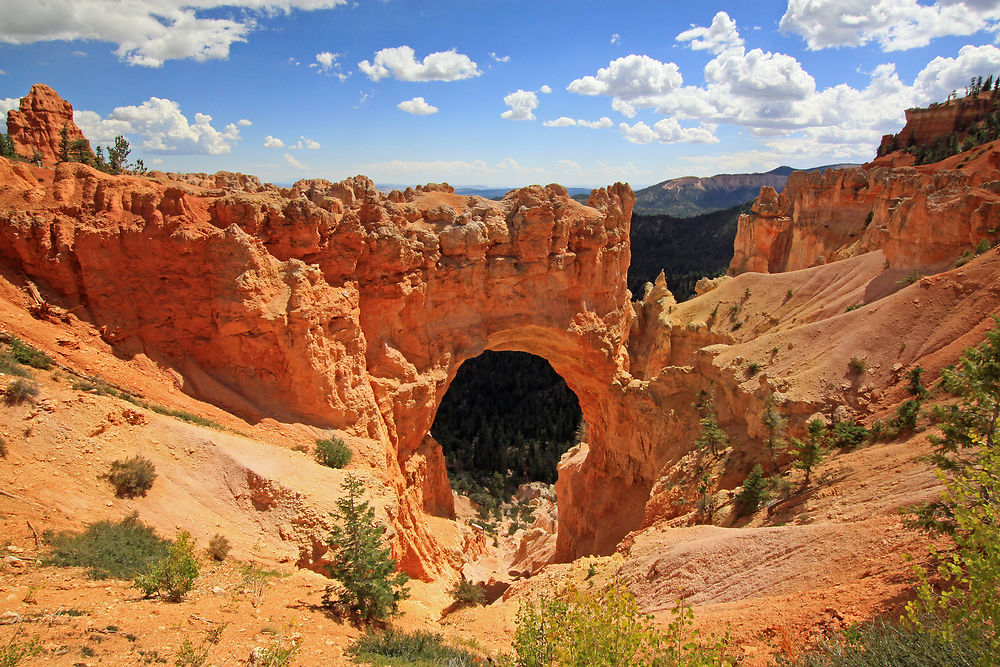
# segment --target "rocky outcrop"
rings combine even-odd
[[[20,100],[19,109],[7,111],[7,132],[17,153],[29,159],[38,156],[42,165],[51,166],[57,162],[63,138],[62,132],[65,127],[65,140],[70,143],[80,139],[87,140],[73,119],[73,110],[71,104],[60,97],[57,92],[48,86],[40,83],[32,86],[28,95]]]
[[[730,275],[751,271],[771,273],[801,269],[881,249],[890,267],[902,269],[943,267],[984,238],[991,238],[1000,214],[1000,182],[995,168],[976,168],[931,170],[908,167],[870,167],[844,170],[792,174],[780,195],[771,188],[763,188],[749,215],[740,216]],[[979,162],[1000,161],[1000,147],[990,143],[979,154]]]
[[[910,147],[926,146],[954,134],[958,143],[964,140],[966,131],[994,111],[996,107],[994,92],[982,92],[975,96],[965,97],[934,104],[927,108],[913,108],[905,110],[906,123],[901,131],[894,135],[883,135],[878,151],[879,156]]]
[[[257,186],[254,180],[225,174],[208,178],[110,176],[78,163],[59,163],[50,188],[41,188],[19,166],[3,161],[7,207],[0,214],[0,255],[37,283],[48,297],[91,319],[121,355],[143,354],[180,374],[184,391],[253,419],[272,417],[336,429],[350,437],[371,440],[399,495],[396,540],[398,558],[414,576],[429,578],[460,563],[437,547],[422,518],[425,511],[447,516],[453,509],[439,446],[427,435],[439,402],[461,363],[487,349],[528,351],[547,358],[577,394],[597,452],[617,446],[606,415],[609,388],[627,373],[626,341],[632,313],[625,284],[632,191],[620,184],[593,192],[588,207],[572,200],[560,185],[514,190],[501,202],[456,196],[445,185],[407,191],[396,204],[361,176],[338,183],[303,180],[287,190]],[[613,531],[619,539],[630,526],[621,521]],[[631,511],[641,519],[641,503]]]

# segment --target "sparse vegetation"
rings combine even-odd
[[[792,298],[794,294],[793,290],[789,288],[786,292],[785,297],[786,301]]]
[[[513,654],[504,661],[513,667],[531,667],[545,665],[668,665],[691,667],[703,665],[732,665],[726,655],[729,637],[705,636],[693,628],[693,611],[679,602],[673,610],[673,621],[662,631],[653,625],[651,616],[640,613],[635,599],[623,584],[615,582],[604,592],[581,592],[571,588],[563,599],[542,598],[537,607],[530,604],[523,605],[518,612]]]
[[[891,425],[895,428],[897,432],[911,432],[916,429],[917,423],[921,410],[921,401],[914,399],[908,399],[902,403],[897,407],[896,416],[892,421]]]
[[[919,400],[925,398],[927,394],[927,389],[922,383],[921,377],[924,371],[922,367],[918,365],[908,371],[906,376],[909,381],[908,392]]]
[[[862,303],[858,303],[860,304],[855,304],[847,307],[845,312],[851,312],[860,308],[865,304]]]
[[[102,521],[89,526],[81,533],[62,532],[57,534],[45,533],[44,538],[53,550],[43,560],[44,564],[67,567],[88,567],[88,576],[97,579],[113,578],[130,580],[150,564],[167,556],[170,542],[157,536],[152,528],[140,522],[136,513],[118,522]]]
[[[315,458],[319,463],[328,467],[337,469],[342,468],[352,459],[352,451],[338,436],[332,436],[329,438],[317,440],[315,446]]]
[[[146,571],[139,574],[133,579],[133,585],[141,590],[146,597],[159,595],[167,601],[178,602],[189,592],[199,572],[199,565],[194,556],[194,542],[188,532],[181,531],[175,541],[167,547],[167,555],[147,567]]]
[[[291,660],[299,650],[299,643],[279,637],[266,647],[256,647],[251,653],[251,657],[250,664],[254,667],[287,667],[291,662]]]
[[[241,570],[241,578],[239,590],[250,595],[252,605],[255,607],[259,606],[263,598],[264,593],[274,580],[279,578],[281,575],[277,570],[270,570],[252,563],[243,566]]]
[[[19,405],[26,402],[33,402],[40,392],[37,384],[25,378],[21,377],[10,382],[5,389],[4,398],[4,402],[9,406]]]
[[[463,577],[448,592],[459,605],[463,605],[474,606],[486,603],[486,593],[483,586],[470,582]]]
[[[42,650],[42,646],[38,637],[36,636],[29,640],[19,640],[18,633],[15,631],[6,644],[0,646],[0,667],[14,667],[19,664],[24,660],[37,656]]]
[[[755,362],[751,362],[747,368],[747,374],[751,377],[755,376],[760,370],[760,364]]]
[[[208,660],[209,648],[204,645],[196,648],[189,638],[185,638],[182,643],[174,663],[175,667],[203,667]]]
[[[409,596],[406,587],[407,574],[396,572],[396,561],[390,557],[390,549],[382,545],[383,526],[376,522],[374,510],[367,501],[361,499],[364,486],[360,479],[349,473],[341,487],[344,495],[336,501],[337,509],[334,515],[338,522],[331,532],[328,541],[331,547],[331,562],[326,567],[331,577],[342,583],[342,590],[334,596],[331,590],[324,597],[324,604],[329,607],[344,606],[362,622],[382,621],[398,611],[398,601]]]
[[[915,267],[905,276],[896,283],[896,284],[905,286],[914,284],[923,278],[923,274],[919,272]]]
[[[52,368],[55,362],[52,358],[40,350],[28,344],[16,337],[10,337],[9,342],[11,351],[10,354],[14,361],[37,369],[48,370]]]
[[[155,467],[152,462],[139,454],[124,460],[112,461],[109,472],[103,477],[114,486],[117,496],[123,498],[132,498],[146,495],[151,488],[156,477]]]
[[[207,550],[210,557],[217,561],[224,561],[230,551],[231,546],[227,538],[218,532],[209,541]]]
[[[981,655],[965,642],[946,641],[926,631],[876,620],[862,625],[853,626],[820,641],[816,649],[794,659],[781,655],[776,656],[775,667],[918,667],[934,665],[948,665],[952,667],[975,667],[980,664]]]
[[[772,470],[772,474],[777,472],[777,454],[782,451],[785,445],[785,439],[786,421],[777,410],[774,405],[774,400],[773,395],[767,398],[765,405],[765,409],[762,420],[768,431],[768,437],[764,444],[769,451]]]
[[[415,631],[411,633],[390,627],[368,632],[360,637],[349,646],[347,653],[357,662],[378,665],[447,665],[456,667],[475,664],[481,661],[481,657],[464,649],[456,648],[445,644],[442,634],[425,631]]]

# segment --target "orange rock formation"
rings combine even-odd
[[[9,110],[7,116],[7,131],[17,153],[31,159],[37,152],[43,165],[52,166],[57,162],[62,140],[62,129],[66,128],[66,141],[71,142],[78,139],[86,139],[73,119],[73,110],[71,104],[63,99],[50,87],[40,83],[32,86],[28,95],[21,99],[19,110]]]
[[[989,236],[1000,220],[1000,189],[996,185],[996,169],[1000,162],[1000,145],[995,141],[977,150],[976,157],[957,155],[937,165],[917,168],[869,166],[851,169],[792,174],[780,195],[773,188],[763,187],[749,214],[740,217],[730,275],[746,272],[781,272],[809,267],[881,249],[892,269],[940,269]]]

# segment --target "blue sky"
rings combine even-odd
[[[904,109],[943,99],[953,88],[962,91],[970,76],[1000,73],[1000,0],[795,0],[749,3],[519,1],[291,0],[0,0],[0,112],[13,107],[36,81],[50,85],[74,105],[78,123],[96,144],[123,133],[149,167],[173,171],[242,171],[276,183],[312,177],[337,180],[363,172],[378,183],[411,184],[445,180],[455,185],[515,186],[551,182],[590,187],[623,180],[638,188],[675,176],[767,170],[783,164],[799,167],[870,159],[881,134],[901,128]]]

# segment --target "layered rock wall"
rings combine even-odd
[[[989,238],[1000,219],[1000,187],[995,170],[960,169],[924,170],[907,167],[871,167],[792,174],[780,195],[771,188],[763,188],[749,215],[740,216],[730,275],[751,271],[775,273],[815,266],[882,248],[890,267],[903,269],[939,267],[953,261],[983,238]],[[980,160],[1000,162],[1000,150],[992,143],[983,150]]]

